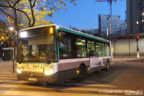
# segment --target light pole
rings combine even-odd
[[[107,38],[109,35],[109,29],[107,27]]]
[[[138,43],[139,39],[139,35],[137,35],[136,38],[137,50],[137,58],[140,58],[139,49]]]
[[[13,74],[15,71],[15,41],[14,39],[14,43],[13,52],[13,61],[12,59],[13,67]],[[14,28],[15,27],[9,27],[9,30],[12,31],[10,32],[15,31]]]

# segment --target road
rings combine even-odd
[[[65,84],[60,86],[56,85],[52,85],[42,86],[38,84],[32,82],[22,81],[17,81],[16,78],[16,74],[11,73],[12,71],[12,67],[11,62],[0,62],[0,96],[143,96],[144,94],[144,63],[144,59],[127,58],[126,57],[124,58],[115,58],[110,70],[108,72],[102,71],[98,71],[92,74],[88,75],[88,77],[82,82],[77,82],[72,80],[65,82]],[[9,68],[8,70],[8,66],[11,66]]]

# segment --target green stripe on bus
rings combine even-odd
[[[107,40],[102,39],[98,37],[91,36],[84,33],[82,33],[71,30],[61,27],[60,26],[57,30],[63,31],[66,32],[80,36],[92,39],[104,42],[109,43],[109,41]]]

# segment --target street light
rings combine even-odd
[[[13,57],[13,72],[15,72],[15,44],[14,44]],[[14,28],[15,27],[9,27],[10,32],[11,31],[15,31]]]
[[[9,27],[9,30],[12,31],[14,30],[14,27]]]

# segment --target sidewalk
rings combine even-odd
[[[0,59],[0,80],[16,80],[16,73],[13,73],[13,61],[2,61],[1,57]]]
[[[124,61],[135,60],[144,60],[144,56],[140,56],[140,58],[138,58],[135,56],[114,56],[113,59],[115,61],[119,61],[120,60]]]
[[[0,73],[13,73],[13,61],[0,61]]]

